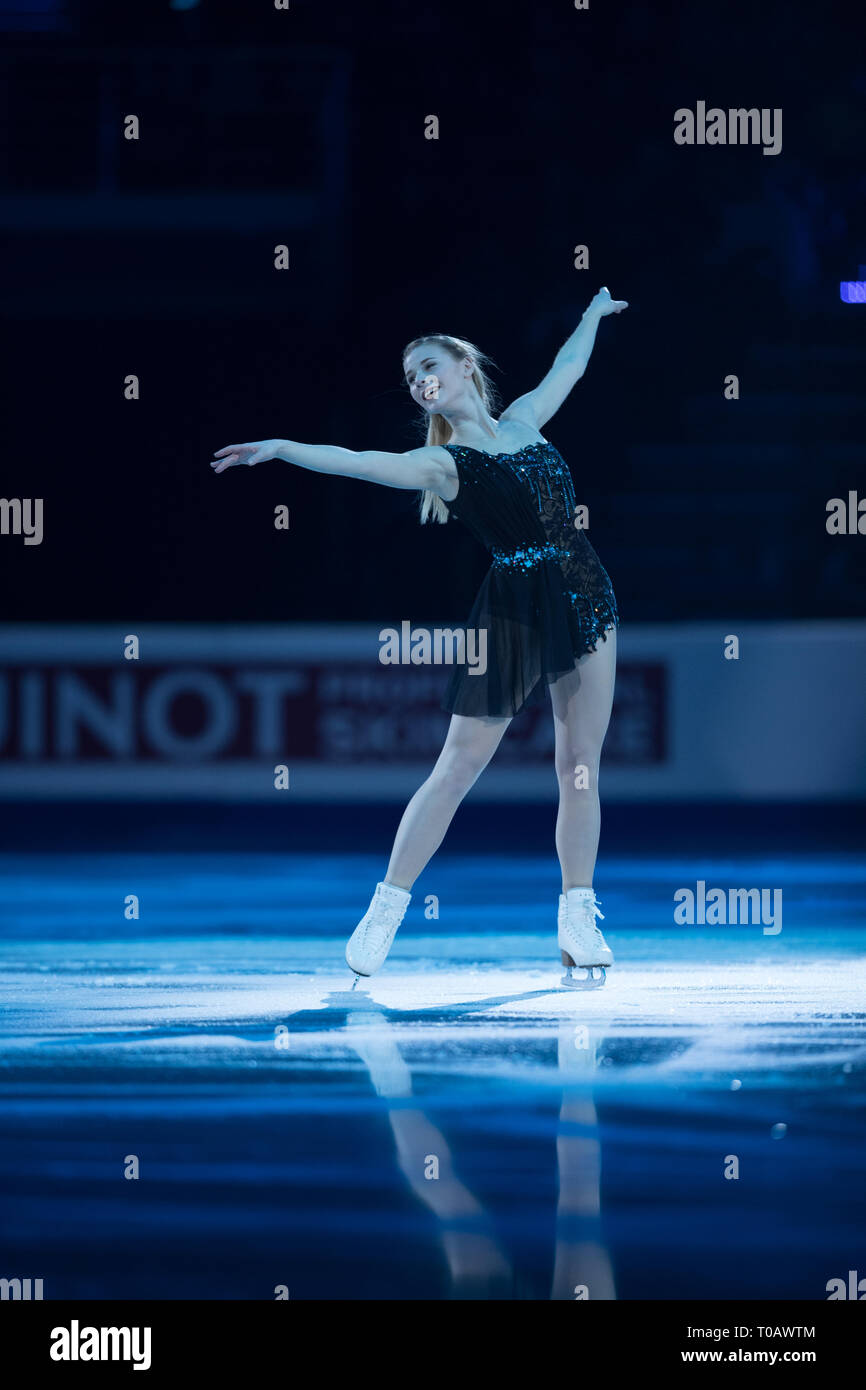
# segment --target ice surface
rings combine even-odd
[[[854,1266],[866,1223],[862,1189],[866,961],[862,872],[851,858],[651,863],[620,861],[597,886],[616,962],[598,991],[565,991],[554,938],[556,879],[540,860],[446,861],[420,890],[383,971],[354,989],[342,950],[382,867],[365,859],[137,855],[6,860],[3,867],[4,936],[0,950],[0,1090],[6,1119],[0,1154],[7,1261],[51,1282],[48,1297],[267,1297],[280,1269],[298,1297],[568,1297],[576,1279],[590,1279],[597,1297],[824,1297],[825,1282]],[[673,926],[672,891],[699,878],[726,886],[778,885],[784,889],[784,928]],[[122,1182],[123,1160],[141,1156],[142,1182]],[[125,921],[122,902],[132,891],[140,897],[140,919]],[[743,1165],[736,1184],[722,1178],[731,1154]],[[443,1163],[436,1184],[424,1180],[431,1154]],[[437,896],[439,919],[424,916],[427,893]]]

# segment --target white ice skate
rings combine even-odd
[[[370,976],[380,969],[386,958],[412,896],[408,891],[381,881],[377,886],[369,908],[347,943],[345,955],[347,963],[357,976]]]
[[[606,977],[605,968],[613,964],[613,956],[596,921],[597,917],[603,919],[593,888],[581,887],[571,889],[559,898],[558,925],[558,940],[562,963],[568,968],[560,983],[569,988],[593,988],[604,984]],[[575,968],[586,972],[583,977],[574,977]]]

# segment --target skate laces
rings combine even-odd
[[[405,911],[405,905],[390,902],[380,897],[376,903],[374,918],[367,924],[364,935],[365,942],[372,937],[384,943],[390,935],[394,934],[400,925]]]
[[[585,899],[576,905],[572,905],[566,916],[567,925],[573,929],[576,926],[590,931],[599,939],[604,940],[596,918],[604,920],[604,915],[600,910],[600,902],[594,896],[592,900]],[[579,921],[573,920],[576,915]]]
[[[595,918],[604,920],[604,915],[600,910],[599,902],[595,900],[591,903],[587,904],[587,925],[593,934],[600,942],[604,942],[603,934]]]

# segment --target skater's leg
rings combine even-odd
[[[408,803],[398,828],[386,876],[387,883],[408,890],[438,848],[460,803],[491,759],[509,723],[509,718],[479,718],[453,715],[442,751],[430,775]]]
[[[600,754],[612,710],[616,663],[616,629],[611,629],[597,645],[597,650],[580,658],[574,669],[550,686],[555,728],[555,755],[559,792],[559,807],[556,828],[556,845],[562,871],[562,892],[567,893],[571,888],[592,886],[600,832],[600,812],[598,781]],[[582,777],[575,770],[586,769]]]

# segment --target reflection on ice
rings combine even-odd
[[[586,1026],[562,1020],[558,1026],[558,1067],[563,1091],[556,1145],[559,1186],[557,1209],[552,1299],[615,1299],[612,1264],[602,1241],[600,1184],[601,1148],[591,1086],[597,1062],[597,1047]],[[413,1193],[436,1215],[454,1297],[492,1299],[513,1296],[514,1273],[494,1235],[492,1225],[477,1198],[458,1177],[446,1136],[419,1108],[391,1104],[387,1111],[401,1170]],[[412,1076],[384,1012],[372,1007],[346,1017],[347,1037],[365,1064],[378,1097],[402,1102],[412,1096]]]
[[[549,934],[405,936],[381,974],[351,990],[340,939],[273,936],[7,940],[0,955],[0,1090],[6,1121],[0,1152],[7,1248],[17,1267],[41,1270],[49,1297],[264,1297],[280,1281],[298,1298],[606,1299],[818,1296],[863,1240],[859,1121],[866,1074],[864,932],[851,926],[834,934],[788,930],[757,942],[747,934],[618,932],[616,967],[598,991],[567,991]],[[142,1153],[142,1182],[132,1198],[113,1175],[116,1154]],[[206,1287],[184,1254],[208,1243]],[[726,1154],[738,1155],[742,1177],[735,1185],[722,1177]]]

